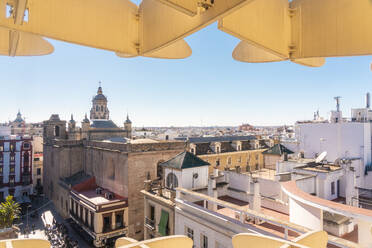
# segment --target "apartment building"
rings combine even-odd
[[[32,175],[33,155],[32,138],[28,136],[21,136],[11,135],[8,128],[4,127],[0,127],[2,128],[0,139],[0,199],[5,199],[8,195],[12,195],[21,203],[26,200],[29,195],[33,193],[33,180]]]
[[[66,184],[69,184],[71,187],[68,210],[72,219],[82,230],[84,232],[90,236],[95,247],[101,247],[107,244],[112,243],[119,237],[127,235],[128,231],[128,199],[113,192],[97,185],[96,182],[95,177],[90,177],[82,173],[73,176],[65,179]],[[83,179],[82,182],[75,181],[78,179]],[[60,204],[64,204],[63,200]]]
[[[267,140],[259,139],[255,136],[222,136],[220,137],[204,137],[190,138],[187,140],[188,144],[188,151],[206,161],[210,164],[209,173],[213,173],[213,168],[216,167],[221,170],[226,170],[239,168],[240,170],[247,171],[253,171],[258,170],[264,167],[263,152],[268,148],[273,145],[273,140]]]

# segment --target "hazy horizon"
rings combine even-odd
[[[19,108],[28,122],[44,121],[52,114],[58,113],[61,119],[69,120],[71,113],[79,123],[90,110],[92,97],[96,94],[98,82],[102,81],[103,92],[108,98],[110,117],[115,123],[122,125],[128,112],[134,126],[236,126],[244,123],[263,126],[293,125],[297,120],[313,119],[313,113],[319,109],[321,116],[327,118],[330,110],[335,109],[334,96],[342,96],[341,107],[345,117],[350,115],[350,108],[364,107],[364,94],[371,89],[372,74],[370,70],[371,56],[335,58],[329,58],[322,68],[309,68],[289,62],[254,64],[243,63],[233,60],[231,53],[239,41],[235,38],[222,32],[214,24],[186,38],[193,51],[191,57],[180,60],[141,58],[124,59],[118,57],[112,52],[70,44],[53,40],[49,40],[55,47],[55,52],[51,55],[36,57],[0,57],[2,68],[1,92],[2,108],[0,112],[0,122],[13,121]]]

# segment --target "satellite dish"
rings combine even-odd
[[[335,165],[340,165],[341,163],[341,158],[337,158],[334,162]]]
[[[327,152],[326,151],[322,152],[316,159],[315,162],[318,163],[322,162],[325,158],[327,156]]]
[[[198,173],[194,173],[193,176],[194,179],[197,179],[198,177]]]

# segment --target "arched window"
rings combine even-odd
[[[55,133],[54,133],[56,137],[59,137],[60,135],[60,127],[59,126],[55,126]]]
[[[104,110],[103,104],[101,107],[101,112],[105,111]]]
[[[177,176],[173,173],[172,172],[167,175],[166,184],[166,186],[171,189],[177,188],[178,186],[178,181]]]
[[[99,111],[99,107],[100,106],[96,105],[96,111]]]

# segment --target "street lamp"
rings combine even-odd
[[[26,234],[28,239],[29,235],[28,237],[29,234],[29,223],[28,219],[29,219],[28,213],[28,209],[32,206],[28,205],[27,204],[26,211],[26,224],[27,222],[26,227]]]

